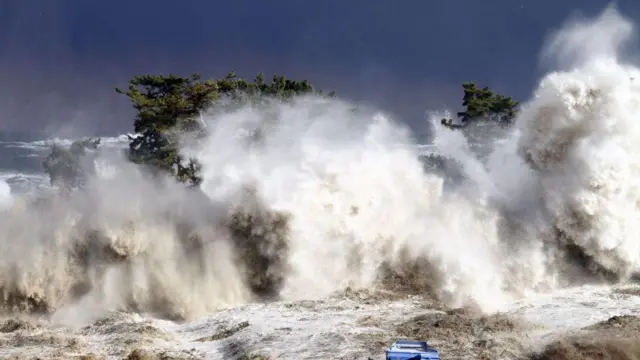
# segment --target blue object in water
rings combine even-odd
[[[385,350],[386,360],[438,360],[440,359],[438,350],[429,347],[426,341],[404,340],[397,340],[387,349]]]

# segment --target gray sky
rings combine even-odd
[[[471,80],[488,85],[521,99],[528,97],[539,75],[538,54],[546,35],[577,13],[592,15],[599,13],[610,2],[593,0],[529,1],[507,0],[351,0],[347,1],[253,0],[214,1],[206,0],[109,0],[3,0],[0,11],[0,131],[67,131],[105,134],[131,131],[132,115],[127,99],[114,93],[114,87],[123,86],[133,74],[158,72],[184,74],[199,72],[207,76],[222,76],[231,70],[249,78],[261,71],[268,75],[277,72],[292,77],[310,79],[315,86],[337,90],[343,97],[372,103],[397,115],[419,132],[425,131],[424,109],[460,105],[460,83]],[[640,16],[640,1],[620,0],[616,3],[623,14],[635,20]]]

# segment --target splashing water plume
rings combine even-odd
[[[8,184],[4,180],[0,180],[0,209],[4,209],[11,206],[11,205],[13,201],[11,193],[11,190]]]
[[[636,67],[622,64],[618,56],[620,47],[630,40],[632,24],[617,13],[614,8],[608,8],[593,22],[573,26],[559,33],[550,43],[547,52],[559,51],[560,59],[572,58],[575,62],[572,71],[551,73],[542,80],[531,103],[526,106],[518,120],[519,128],[522,133],[519,144],[519,153],[535,172],[539,186],[543,210],[546,214],[553,241],[570,249],[569,253],[591,267],[618,279],[624,279],[639,271],[640,243],[633,237],[640,229],[638,206],[640,199],[639,176],[640,150],[637,145],[640,138],[640,127],[636,120],[640,114],[640,85],[637,80],[640,73]],[[580,41],[588,36],[590,41]]]
[[[497,310],[510,301],[529,292],[578,283],[602,274],[607,281],[626,279],[638,271],[639,242],[633,236],[640,231],[639,203],[640,141],[640,71],[619,62],[615,51],[631,36],[631,24],[610,7],[596,20],[569,25],[555,34],[543,54],[573,68],[545,75],[504,141],[489,144],[493,149],[485,161],[473,154],[461,133],[438,127],[436,115],[432,117],[439,152],[461,164],[465,180],[445,191],[443,175],[427,172],[407,129],[383,114],[352,110],[352,105],[333,99],[303,97],[286,104],[278,101],[203,116],[208,133],[203,142],[183,144],[183,153],[196,157],[203,166],[202,190],[188,190],[168,179],[152,179],[121,158],[100,159],[109,162],[109,176],[91,178],[86,188],[67,197],[56,197],[4,209],[0,221],[0,304],[4,311],[53,312],[66,322],[90,307],[92,316],[114,309],[148,312],[173,319],[188,319],[225,307],[269,299],[298,299],[324,296],[347,288],[390,286],[383,279],[390,273],[412,291],[426,293],[453,307],[474,303],[487,311]]]
[[[402,267],[406,263],[423,262],[430,267],[430,277],[437,292],[457,303],[471,295],[488,306],[500,291],[501,282],[499,268],[495,213],[472,200],[452,196],[446,200],[442,191],[442,178],[425,173],[406,130],[380,114],[369,116],[352,113],[347,105],[333,100],[301,99],[291,105],[275,105],[273,111],[279,113],[279,123],[266,131],[264,141],[257,149],[244,146],[229,136],[242,128],[267,121],[263,112],[246,108],[228,118],[212,119],[210,139],[196,155],[205,167],[203,190],[215,199],[226,198],[228,190],[254,183],[264,203],[270,204],[273,210],[291,215],[289,226],[289,272],[281,294],[288,298],[324,295],[347,286],[373,286],[383,262]]]
[[[623,46],[632,38],[634,28],[631,22],[621,17],[615,6],[609,5],[596,19],[574,19],[566,23],[562,29],[553,33],[546,43],[541,54],[543,60],[547,60],[561,68],[581,68],[590,63],[606,60],[615,62],[618,58]],[[589,73],[582,71],[583,74]]]

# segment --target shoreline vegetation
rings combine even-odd
[[[293,80],[276,74],[268,82],[262,73],[258,73],[253,81],[248,81],[231,72],[222,78],[202,80],[198,73],[188,76],[166,75],[144,75],[132,77],[126,89],[115,88],[116,92],[128,98],[136,112],[133,121],[133,136],[129,135],[129,145],[125,156],[133,163],[142,166],[152,174],[171,174],[178,182],[197,188],[201,182],[201,166],[196,159],[188,158],[178,151],[180,141],[185,135],[196,139],[205,135],[206,131],[200,117],[206,111],[222,110],[249,104],[255,104],[272,99],[288,101],[298,96],[312,95],[336,98],[337,94],[333,91],[325,93],[314,87],[306,80]],[[517,114],[519,104],[510,97],[494,92],[487,87],[480,87],[471,81],[462,85],[464,94],[462,101],[463,110],[458,112],[455,119],[449,118],[441,120],[441,126],[454,130],[466,131],[475,123],[495,123],[503,127],[511,127]],[[67,193],[83,186],[85,177],[92,171],[83,158],[88,152],[98,149],[101,138],[88,138],[76,141],[68,147],[57,144],[52,145],[51,151],[43,163],[44,170],[49,177],[52,185]],[[432,155],[426,161],[439,168],[447,160],[437,155]]]

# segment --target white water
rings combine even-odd
[[[640,124],[640,69],[622,62],[617,52],[631,34],[631,24],[610,8],[597,18],[561,29],[544,50],[545,57],[558,60],[560,70],[546,74],[516,120],[517,127],[494,148],[486,165],[476,158],[461,133],[436,127],[436,151],[460,161],[467,179],[454,190],[444,192],[442,176],[425,173],[406,129],[381,114],[351,112],[351,106],[334,100],[303,98],[291,104],[274,103],[265,108],[245,108],[229,113],[204,116],[209,134],[203,143],[185,145],[185,152],[198,158],[204,166],[203,190],[208,198],[205,205],[194,201],[174,184],[153,187],[133,169],[111,173],[111,177],[94,179],[89,191],[58,203],[55,213],[31,213],[13,209],[0,218],[0,265],[10,270],[0,284],[42,295],[60,311],[54,319],[70,323],[93,321],[93,317],[123,306],[132,296],[141,311],[166,311],[195,321],[182,325],[156,320],[147,320],[173,334],[176,341],[149,347],[195,347],[209,358],[219,358],[218,342],[195,343],[191,340],[209,334],[216,321],[249,321],[252,325],[240,333],[255,347],[327,353],[330,340],[340,336],[355,343],[353,335],[366,330],[353,324],[358,318],[371,312],[391,321],[402,312],[415,313],[417,308],[405,303],[367,305],[329,301],[313,311],[288,310],[284,302],[246,305],[254,300],[242,275],[244,270],[230,255],[233,243],[223,229],[210,222],[225,219],[230,208],[239,206],[238,193],[247,186],[255,187],[258,201],[269,211],[289,214],[287,241],[289,252],[281,255],[269,246],[262,250],[272,257],[284,256],[287,270],[273,267],[267,271],[282,271],[284,282],[279,294],[283,300],[320,299],[346,287],[374,287],[380,263],[389,262],[396,268],[413,261],[430,265],[434,295],[451,307],[474,303],[487,311],[504,310],[548,326],[550,332],[564,331],[638,309],[637,297],[612,293],[610,287],[577,286],[590,279],[590,272],[568,256],[563,245],[574,244],[598,266],[624,279],[639,271],[640,245],[635,236],[640,230]],[[80,274],[98,272],[98,268],[78,269],[66,265],[73,259],[67,250],[79,240],[71,236],[90,225],[100,228],[110,237],[105,240],[132,257],[127,266],[114,266],[103,276],[91,275],[94,290],[77,304],[68,293]],[[180,252],[182,241],[162,215],[163,210],[176,210],[176,218],[193,220],[208,241],[197,258]],[[249,146],[244,132],[259,127],[264,135],[261,144]],[[102,349],[109,336],[85,336],[86,342]],[[137,221],[136,232],[130,234],[126,221]],[[225,308],[231,308],[210,317],[201,316]],[[290,332],[280,333],[278,327],[291,327]]]
[[[384,359],[384,352],[373,350],[363,340],[364,336],[384,336],[388,328],[412,317],[431,312],[423,307],[424,302],[417,298],[395,301],[364,302],[355,299],[328,298],[316,301],[278,302],[267,304],[253,304],[226,310],[182,324],[131,314],[112,316],[109,322],[84,328],[51,328],[14,334],[0,335],[0,340],[20,336],[26,339],[45,339],[49,337],[79,341],[81,349],[64,351],[70,356],[91,353],[112,355],[109,359],[121,359],[129,350],[123,346],[125,340],[137,340],[145,327],[154,327],[157,332],[149,336],[150,342],[140,347],[153,352],[164,352],[176,356],[192,355],[199,359],[221,360],[230,358],[224,352],[228,341],[238,341],[248,353],[259,353],[279,359],[315,359],[338,358],[361,359]],[[640,297],[613,292],[610,287],[584,286],[531,297],[511,304],[506,313],[521,317],[539,326],[521,339],[523,347],[533,349],[566,333],[617,315],[640,315]],[[20,355],[48,357],[55,353],[57,347],[35,346],[0,348],[0,356]],[[195,341],[247,322],[247,326],[225,339],[216,341]],[[446,338],[428,339],[432,346],[441,349],[450,344]],[[515,359],[506,353],[495,359]],[[362,323],[365,318],[374,318],[374,322]],[[477,338],[483,338],[479,332]]]
[[[256,183],[261,199],[274,210],[292,214],[289,263],[292,269],[281,295],[288,299],[296,299],[327,295],[348,285],[368,287],[373,285],[381,261],[413,261],[422,256],[437,267],[443,297],[451,298],[451,303],[462,304],[469,295],[485,306],[492,306],[501,296],[502,279],[497,230],[497,214],[477,200],[454,195],[446,198],[442,191],[442,178],[424,173],[415,148],[410,142],[406,130],[379,114],[368,117],[351,113],[348,105],[331,100],[303,99],[292,105],[275,105],[269,110],[280,115],[280,122],[274,126],[260,149],[248,148],[229,135],[263,120],[264,113],[247,108],[230,115],[210,119],[208,128],[212,135],[196,154],[205,168],[203,190],[215,201],[224,201],[246,184]],[[407,258],[400,257],[405,249],[410,249]],[[352,262],[355,255],[359,263]]]
[[[13,201],[11,193],[11,190],[8,184],[4,180],[0,179],[0,209],[5,209],[11,206]]]
[[[379,114],[365,119],[362,114],[350,114],[347,104],[313,99],[301,100],[293,105],[273,105],[268,112],[247,109],[206,119],[212,135],[194,154],[202,161],[205,171],[204,191],[214,200],[226,199],[243,184],[255,183],[262,200],[274,209],[292,214],[289,263],[293,269],[281,294],[290,299],[326,294],[350,284],[371,287],[378,264],[384,261],[426,261],[435,269],[438,295],[456,307],[470,299],[487,310],[496,310],[523,294],[565,286],[587,276],[565,255],[564,243],[576,245],[599,266],[624,278],[639,270],[640,244],[634,237],[640,230],[640,181],[640,127],[636,120],[640,115],[640,72],[635,67],[621,63],[617,52],[631,34],[631,24],[609,8],[597,20],[567,27],[556,34],[545,49],[547,57],[555,55],[567,70],[546,74],[516,120],[517,128],[494,151],[487,166],[476,160],[461,133],[437,127],[435,145],[442,154],[459,160],[468,180],[458,191],[444,194],[441,177],[424,173],[412,146],[396,146],[410,143],[406,130]],[[247,148],[231,135],[265,120],[265,113],[278,118],[259,149]],[[356,267],[350,261],[354,248],[360,260]],[[516,234],[504,227],[518,225]],[[580,40],[587,36],[592,40],[584,45]],[[349,216],[354,207],[358,215]]]

